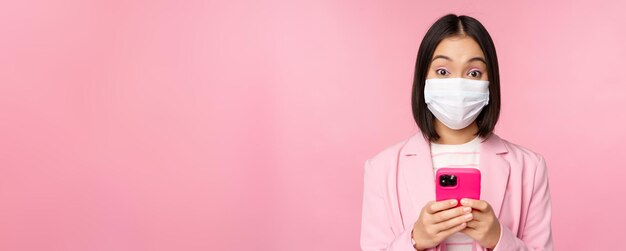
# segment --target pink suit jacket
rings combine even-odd
[[[411,239],[411,232],[423,206],[428,202],[435,200],[435,182],[429,143],[419,132],[412,136],[383,150],[365,162],[364,173],[364,183],[360,240],[361,250],[414,251]],[[552,250],[551,217],[551,206],[546,165],[543,156],[521,146],[511,143],[493,134],[480,144],[479,168],[481,172],[481,198],[490,204],[501,225],[501,233],[494,251],[525,250]],[[440,250],[440,246],[428,250]],[[488,249],[477,246],[483,250]]]

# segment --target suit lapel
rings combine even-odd
[[[418,218],[420,212],[424,205],[430,201],[435,200],[435,189],[433,168],[430,150],[430,145],[422,136],[419,132],[410,138],[405,146],[401,151],[400,156],[399,171],[405,187],[407,187],[408,192],[412,206],[412,210],[408,212],[403,212],[405,221]],[[411,224],[411,222],[405,222],[405,224]]]
[[[505,193],[509,178],[510,168],[510,164],[501,155],[508,152],[499,136],[493,134],[482,143],[481,144],[481,150],[479,168],[481,172],[481,199],[487,201],[491,206],[496,216],[500,217],[501,208],[503,203]]]

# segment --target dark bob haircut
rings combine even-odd
[[[440,137],[435,130],[434,120],[434,116],[428,109],[424,97],[424,92],[425,82],[433,55],[436,48],[441,41],[446,38],[458,35],[466,35],[474,39],[479,45],[483,52],[486,61],[489,85],[489,104],[483,108],[476,120],[478,127],[478,131],[477,135],[486,138],[492,134],[498,119],[501,105],[500,94],[500,85],[498,63],[494,44],[489,34],[483,25],[477,20],[469,16],[449,14],[438,19],[430,28],[425,35],[420,45],[417,56],[413,81],[412,92],[412,111],[414,119],[426,140],[433,142],[437,141]]]

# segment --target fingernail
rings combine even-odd
[[[456,205],[457,204],[457,200],[454,199],[450,201],[450,205]]]
[[[467,199],[462,199],[461,202],[462,204],[466,204],[468,202]]]
[[[464,207],[463,209],[464,213],[465,211],[466,213],[471,211],[471,208],[469,207]]]
[[[470,219],[474,216],[470,213],[468,214],[467,214],[463,217],[466,219]]]

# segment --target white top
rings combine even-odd
[[[431,143],[431,154],[433,163],[434,173],[438,168],[445,167],[468,168],[479,168],[480,148],[481,138],[477,135],[474,139],[466,143],[453,145]],[[460,232],[458,232],[445,239],[442,243],[443,250],[454,251],[472,251],[474,245],[477,245],[472,238]]]

